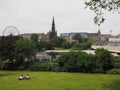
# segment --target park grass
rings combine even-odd
[[[79,73],[75,73],[57,72],[39,72],[21,71],[0,71],[0,90],[120,90],[120,77],[119,75],[115,75],[99,74],[91,74]],[[21,80],[23,81],[18,80],[18,78],[21,74],[26,75],[24,74],[29,74],[31,78],[30,80]]]

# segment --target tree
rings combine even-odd
[[[10,35],[8,36],[4,36],[0,37],[0,60],[4,62],[4,63],[1,62],[2,67],[0,68],[2,69],[6,69],[9,70],[7,69],[12,70],[14,68],[14,64],[15,54],[15,45],[16,41],[20,39],[22,37]]]
[[[76,40],[77,44],[81,43],[83,39],[80,34],[76,33],[78,34],[74,34],[76,35],[72,38],[75,40]]]
[[[96,67],[100,69],[99,70],[102,72],[105,72],[110,69],[113,68],[113,64],[114,58],[113,57],[108,50],[101,48],[102,49],[98,49],[95,51],[96,63]]]
[[[38,35],[36,34],[32,34],[30,38],[32,40],[36,42],[38,41]]]
[[[75,38],[78,40],[76,41],[81,40],[79,41],[80,43],[75,44],[77,43],[72,43],[72,48],[74,49],[85,50],[90,48],[92,43],[93,43],[93,40],[88,38],[83,38],[79,39],[79,37],[77,37],[81,35],[76,35]]]
[[[45,50],[54,50],[54,48],[51,43],[48,42],[46,46],[45,45]]]
[[[93,72],[95,68],[95,60],[94,55],[91,55],[90,53],[90,55],[84,52],[80,51],[72,51],[67,53],[66,53],[62,55],[58,58],[58,64],[62,71],[67,71],[74,72],[78,71],[76,72]]]
[[[79,44],[78,48],[82,50],[86,50],[91,48],[91,43],[87,42],[82,42],[84,43]]]
[[[39,45],[38,36],[37,34],[32,34],[30,37],[30,41],[31,39],[34,43],[36,47],[36,50],[39,51],[40,51]]]
[[[102,23],[103,23],[105,19],[104,16],[105,11],[111,12],[118,11],[119,13],[120,7],[120,0],[88,0],[85,2],[86,6],[90,8],[90,10],[94,11],[96,15],[94,18],[95,25],[96,23],[98,26]]]
[[[55,36],[54,38],[50,40],[50,42],[53,46],[54,47],[61,47],[62,42],[64,41],[63,38],[62,38]]]
[[[70,43],[65,41],[60,45],[64,48],[67,49],[71,47]]]
[[[115,60],[113,61],[114,67],[114,68],[118,68],[116,69],[120,68],[120,56],[115,56]]]
[[[21,38],[19,36],[15,36],[9,35],[11,36],[5,36],[7,37],[4,36],[0,38],[0,58],[3,60],[7,60],[11,62],[12,64],[14,57],[14,50],[15,46],[14,45],[17,40]]]
[[[94,55],[86,53],[87,52],[83,52],[79,51],[78,53],[77,62],[78,71],[85,72],[90,72],[88,73],[92,72],[90,73],[94,72],[96,62],[95,64],[95,60]]]
[[[33,41],[32,40],[24,39],[19,39],[21,40],[17,40],[15,46],[15,56],[16,64],[19,65],[19,66],[23,64],[25,60],[29,61],[30,62],[34,56],[36,52],[35,45]]]

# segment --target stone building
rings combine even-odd
[[[91,33],[83,32],[79,32],[65,33],[61,33],[60,36],[61,37],[65,39],[67,41],[71,43],[71,42],[75,40],[73,39],[76,34],[80,34],[82,38],[90,38],[94,40],[96,42],[100,41],[100,37],[101,33],[99,29],[97,33]]]
[[[31,35],[35,34],[38,35],[38,41],[45,40],[45,41],[49,41],[49,38],[47,34],[41,33],[26,33],[19,35],[21,36],[25,39],[29,39],[30,40]]]
[[[90,38],[94,40],[95,42],[99,42],[100,40],[101,35],[101,31],[99,29],[97,33],[87,33],[87,38]]]

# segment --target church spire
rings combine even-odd
[[[57,37],[57,32],[55,28],[55,24],[54,17],[53,17],[51,30],[49,33],[49,39],[51,39],[55,37],[56,35]]]
[[[54,18],[53,16],[52,27],[51,29],[54,34],[55,31],[55,23]]]

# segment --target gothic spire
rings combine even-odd
[[[54,18],[53,16],[52,27],[52,32],[55,32],[55,23]]]

